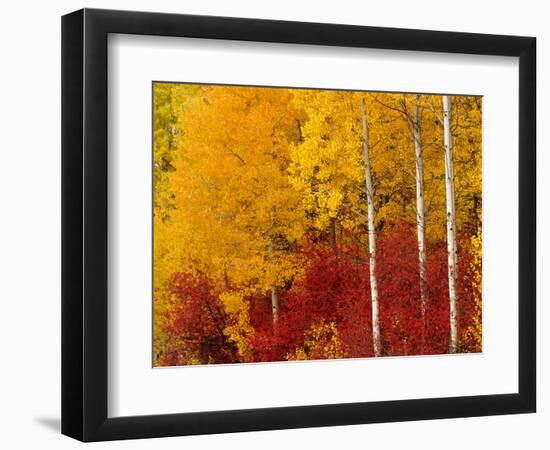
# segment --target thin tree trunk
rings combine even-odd
[[[414,113],[412,127],[415,151],[416,171],[416,210],[417,230],[418,252],[419,270],[421,314],[423,324],[422,337],[423,346],[425,341],[427,299],[425,272],[426,262],[425,235],[424,187],[423,166],[423,151],[421,137],[421,132],[419,104],[419,95],[415,95]]]
[[[336,265],[338,265],[339,261],[338,243],[337,234],[337,221],[335,218],[331,218],[330,221],[330,227],[332,240],[332,244],[335,257]]]
[[[273,325],[276,326],[278,320],[279,302],[278,290],[276,286],[272,284],[271,289],[271,295],[272,311],[272,315]]]
[[[447,234],[448,268],[449,298],[450,304],[450,338],[449,349],[450,353],[459,353],[458,325],[458,297],[456,289],[458,262],[456,236],[455,201],[454,180],[453,147],[451,129],[451,101],[450,96],[443,96],[442,100],[443,110],[444,143],[445,157],[446,206],[447,214]]]
[[[363,98],[361,102],[362,115],[363,137],[363,149],[364,159],[365,181],[367,194],[368,218],[369,250],[370,284],[372,307],[372,321],[373,347],[375,356],[380,356],[382,351],[381,346],[379,323],[379,309],[378,292],[376,274],[376,238],[375,229],[374,208],[373,187],[369,154],[368,131],[366,117],[365,102]]]
[[[272,320],[274,329],[276,329],[278,319],[279,305],[279,300],[278,289],[276,285],[271,285],[271,296],[272,316]],[[269,248],[270,257],[273,258],[273,245],[274,244],[270,243]]]
[[[279,331],[278,327],[279,305],[279,295],[278,288],[275,284],[271,284],[271,297],[272,319],[272,329],[273,333],[272,348],[272,358],[277,359],[281,356],[278,354],[279,350]],[[270,243],[269,248],[270,259],[273,260],[273,243]]]

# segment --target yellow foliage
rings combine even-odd
[[[471,269],[474,275],[474,279],[472,285],[475,295],[475,311],[472,320],[472,324],[466,329],[461,337],[461,347],[463,351],[478,352],[482,352],[482,274],[481,269],[482,247],[481,229],[478,229],[478,235],[471,236],[470,245],[470,251],[473,258],[471,264]]]
[[[293,352],[286,355],[286,360],[332,359],[338,359],[345,358],[346,354],[340,340],[338,330],[335,323],[331,321],[323,321],[312,325],[305,335],[303,345],[299,347]]]
[[[294,112],[289,104],[290,92],[273,89],[260,90],[249,88],[234,90],[216,86],[204,87],[192,102],[192,110],[182,110],[176,121],[186,138],[178,140],[177,156],[174,162],[176,173],[186,175],[170,177],[170,186],[177,208],[171,212],[170,223],[163,225],[165,232],[178,247],[173,256],[182,271],[200,270],[211,278],[225,282],[233,288],[264,291],[274,284],[282,284],[293,277],[299,263],[287,248],[304,233],[298,195],[287,182],[288,146],[297,133],[295,119],[299,112]]]
[[[154,349],[156,357],[175,344],[163,331],[172,318],[173,302],[168,287],[174,273],[204,274],[215,286],[225,310],[231,319],[223,331],[235,345],[242,361],[250,359],[249,340],[252,334],[247,296],[267,296],[273,286],[283,289],[303,274],[306,263],[295,249],[311,231],[326,231],[331,225],[347,230],[365,229],[367,212],[361,116],[361,100],[366,102],[370,157],[377,231],[404,223],[416,224],[415,189],[415,152],[409,123],[416,95],[341,91],[215,86],[155,83],[154,88]],[[481,99],[476,97],[453,97],[453,126],[457,228],[459,234],[468,227],[480,230],[472,240],[473,265],[481,268]],[[441,96],[421,95],[419,99],[424,167],[424,192],[427,242],[443,241],[445,237],[445,193],[442,130],[439,120]],[[334,322],[320,322],[311,327],[305,335],[303,345],[287,357],[292,360],[314,357],[339,358],[345,356]],[[461,337],[472,348],[481,348],[481,276],[479,272],[476,285],[479,318]],[[184,355],[186,361],[194,361],[194,355]]]
[[[225,309],[231,319],[231,323],[225,327],[224,332],[228,337],[229,340],[235,343],[240,361],[245,362],[251,360],[249,338],[253,335],[254,330],[249,321],[249,304],[243,297],[241,293],[235,292],[224,292],[219,297]]]

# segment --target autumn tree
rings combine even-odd
[[[204,364],[481,351],[481,282],[482,217],[481,212],[481,97],[455,96],[446,100],[436,95],[374,93],[346,91],[155,83],[153,87],[154,165],[154,365]],[[450,294],[454,288],[454,313]]]
[[[379,315],[378,292],[376,273],[376,234],[375,223],[374,200],[374,194],[369,151],[369,138],[365,100],[361,99],[362,124],[363,130],[363,149],[366,191],[367,201],[367,212],[369,243],[369,257],[370,285],[372,308],[372,316],[373,344],[375,356],[380,356],[382,351],[380,336]]]
[[[237,297],[244,316],[248,307],[246,297],[252,294],[266,293],[271,297],[273,321],[276,325],[279,304],[279,290],[288,284],[300,269],[300,258],[291,251],[293,243],[304,233],[301,200],[289,183],[286,172],[289,162],[289,145],[297,139],[296,117],[301,113],[297,110],[292,114],[291,95],[289,91],[246,89],[235,91],[220,87],[205,87],[193,100],[189,109],[182,110],[176,119],[183,138],[178,141],[178,154],[173,163],[179,176],[170,176],[170,188],[176,206],[166,223],[157,225],[158,240],[176,242],[176,246],[169,250],[173,266],[167,272],[203,273],[214,282],[224,286],[225,298],[231,297],[233,315],[239,314],[234,305]]]
[[[421,97],[419,94],[411,95],[385,95],[384,100],[380,100],[377,95],[375,98],[379,105],[392,111],[397,113],[398,117],[403,121],[407,128],[414,151],[414,164],[415,170],[412,176],[415,183],[415,216],[417,235],[420,309],[424,330],[426,327],[427,296],[426,275],[426,219],[424,173],[424,148],[422,134],[422,117],[423,107],[421,104]],[[405,144],[405,148],[409,147]],[[393,157],[397,157],[396,153]]]
[[[342,91],[302,91],[297,95],[295,100],[306,113],[307,119],[303,127],[303,141],[292,149],[291,181],[302,196],[305,208],[311,218],[311,226],[320,231],[332,227],[333,244],[336,254],[339,245],[336,236],[335,227],[349,231],[366,228],[368,237],[365,246],[369,255],[370,277],[370,294],[373,342],[375,356],[381,356],[382,350],[379,322],[379,304],[376,274],[376,246],[375,191],[372,166],[372,146],[369,139],[368,112],[365,99],[369,95]],[[377,123],[377,118],[372,114],[370,122]]]
[[[450,353],[456,353],[459,351],[458,328],[458,304],[456,284],[458,273],[458,254],[456,236],[455,192],[454,185],[454,174],[453,151],[451,124],[451,97],[445,94],[442,98],[444,136],[445,178],[446,193],[447,227],[448,278],[449,284],[450,320]]]

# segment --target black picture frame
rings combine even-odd
[[[234,18],[84,9],[62,17],[62,433],[83,441],[92,441],[339,425],[465,417],[536,412],[536,44],[536,38],[497,35],[477,34]],[[108,191],[107,174],[107,38],[110,33],[353,47],[519,57],[519,292],[519,384],[517,393],[473,396],[271,408],[109,418],[107,414],[108,385],[107,330],[107,263],[108,245],[107,206]]]

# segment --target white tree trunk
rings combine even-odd
[[[278,289],[276,285],[271,285],[271,297],[272,315],[272,319],[273,325],[275,328],[278,320],[279,300]],[[270,242],[269,249],[270,258],[273,258],[273,244]]]
[[[375,356],[380,356],[382,351],[381,346],[379,323],[379,311],[378,292],[376,274],[376,241],[374,211],[373,187],[369,154],[368,131],[366,117],[365,102],[363,98],[361,102],[362,115],[363,137],[363,149],[364,159],[365,181],[367,194],[368,218],[369,251],[370,284],[372,307],[372,322],[373,344],[374,352]]]
[[[271,293],[272,313],[272,317],[273,325],[276,326],[278,319],[279,303],[279,299],[277,287],[273,284],[271,287]]]
[[[416,212],[417,230],[418,252],[419,270],[421,313],[423,324],[422,338],[424,341],[426,325],[426,317],[427,299],[425,274],[426,260],[425,237],[425,222],[424,199],[423,155],[423,151],[421,137],[421,132],[419,104],[419,94],[415,98],[414,113],[412,127],[415,151],[416,173]]]
[[[447,226],[448,273],[450,311],[450,336],[449,351],[456,354],[459,350],[458,327],[458,298],[456,290],[458,255],[457,257],[456,228],[455,205],[454,177],[453,148],[451,129],[451,101],[450,96],[442,96],[443,114],[445,165],[446,198]]]

